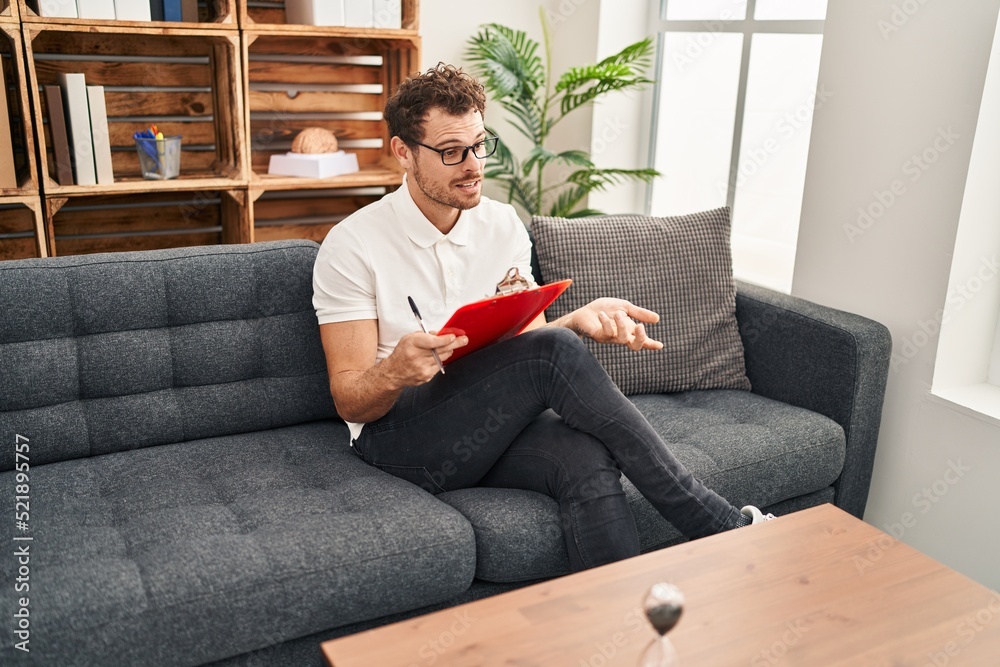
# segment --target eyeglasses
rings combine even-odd
[[[438,149],[419,142],[412,142],[417,145],[431,150],[440,154],[442,162],[445,166],[452,166],[460,164],[465,161],[471,149],[475,157],[481,160],[493,155],[497,148],[499,140],[499,137],[492,136],[480,141],[472,145],[463,147],[452,147],[444,149]]]

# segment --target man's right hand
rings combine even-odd
[[[454,349],[468,344],[468,337],[450,334],[443,336],[420,332],[414,332],[403,336],[391,354],[380,362],[376,361],[378,338],[377,320],[372,319],[320,324],[320,332],[326,358],[331,392],[339,415],[348,422],[365,423],[375,421],[387,413],[405,388],[426,383],[440,371],[431,351],[436,349],[442,361],[451,357]]]
[[[468,337],[451,334],[439,335],[417,331],[405,335],[401,338],[393,351],[382,363],[384,372],[402,387],[422,385],[430,380],[441,371],[431,351],[436,351],[439,359],[443,362],[452,356],[454,350],[468,344]]]

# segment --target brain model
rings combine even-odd
[[[338,152],[338,142],[336,137],[331,131],[324,128],[315,127],[302,130],[294,139],[290,150],[294,153],[313,154]]]

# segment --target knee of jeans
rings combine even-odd
[[[571,491],[575,497],[599,497],[623,492],[620,481],[621,472],[613,458],[606,452],[589,451],[585,446],[572,457],[563,457],[561,463],[561,487]]]
[[[577,502],[583,502],[602,499],[615,496],[624,496],[624,490],[621,483],[621,472],[613,468],[595,467],[570,479],[563,488]]]
[[[531,333],[536,334],[537,340],[543,350],[555,357],[566,354],[574,355],[583,354],[590,354],[586,346],[577,334],[570,330],[562,327],[548,327],[535,330]]]

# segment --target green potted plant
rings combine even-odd
[[[585,150],[568,150],[557,153],[547,147],[546,142],[553,128],[570,113],[611,92],[639,89],[652,82],[643,75],[652,60],[653,43],[650,38],[634,43],[596,64],[570,68],[555,81],[551,71],[551,45],[547,22],[543,12],[541,16],[544,41],[544,59],[539,53],[540,45],[523,32],[495,23],[482,25],[479,32],[468,40],[466,58],[493,101],[508,111],[513,128],[532,142],[533,147],[524,159],[518,159],[501,140],[493,161],[485,171],[485,177],[504,183],[509,202],[518,204],[530,215],[577,217],[602,214],[597,210],[581,207],[589,193],[631,180],[647,182],[660,174],[654,169],[597,168]],[[544,177],[545,168],[561,164],[571,170],[566,178],[550,184]]]

